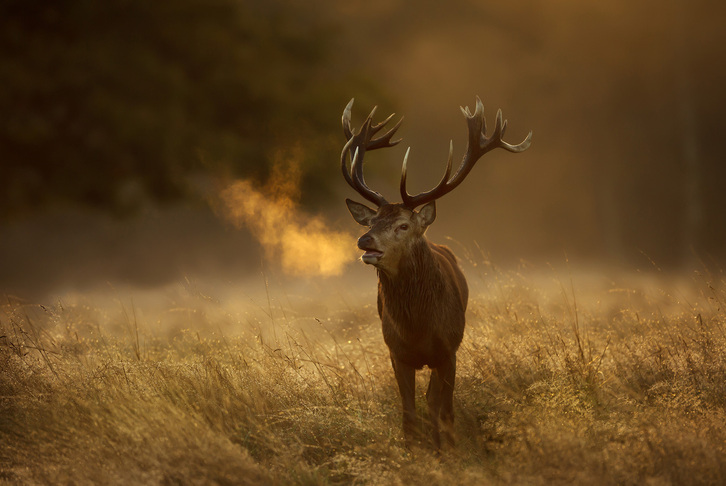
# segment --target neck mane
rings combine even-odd
[[[423,238],[412,246],[410,252],[401,259],[397,274],[393,277],[382,271],[378,271],[380,286],[379,290],[383,295],[387,311],[400,323],[420,321],[420,317],[430,316],[438,296],[443,295],[445,284],[440,268],[426,239]]]

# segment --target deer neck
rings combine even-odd
[[[437,262],[427,240],[421,238],[421,241],[414,244],[409,251],[401,258],[396,274],[387,273],[379,270],[380,291],[384,294],[387,308],[394,314],[398,314],[402,317],[412,317],[411,313],[423,312],[436,301],[436,297],[440,296],[445,285]]]

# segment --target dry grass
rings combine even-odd
[[[459,356],[458,380],[455,397],[457,448],[438,457],[425,447],[405,450],[400,430],[399,400],[373,303],[336,307],[332,303],[271,298],[240,308],[189,292],[155,314],[131,303],[99,306],[78,301],[45,308],[8,298],[0,307],[0,483],[118,484],[726,484],[726,286],[722,276],[702,275],[686,282],[675,278],[627,279],[627,285],[582,277],[540,278],[498,273],[487,267],[470,303],[467,334]],[[422,396],[425,375],[418,382]]]

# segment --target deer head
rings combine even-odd
[[[346,204],[356,222],[371,229],[358,239],[358,247],[365,252],[362,257],[363,262],[370,264],[389,274],[395,275],[403,257],[415,246],[424,241],[424,233],[436,218],[435,201],[455,188],[466,178],[476,162],[486,153],[498,147],[514,153],[525,151],[531,144],[532,131],[520,144],[512,145],[502,140],[508,123],[502,119],[501,109],[497,111],[495,127],[491,136],[487,137],[482,101],[477,96],[474,114],[466,107],[461,109],[467,122],[469,134],[466,153],[456,173],[451,177],[453,154],[453,140],[451,143],[445,172],[440,182],[431,190],[412,196],[406,190],[407,164],[410,147],[407,151],[403,161],[400,188],[402,203],[391,204],[379,193],[369,188],[363,176],[363,159],[367,151],[394,146],[402,140],[391,140],[402,123],[402,118],[390,129],[381,136],[374,138],[394,116],[393,114],[375,126],[372,121],[375,107],[357,132],[351,128],[351,111],[354,100],[350,101],[343,112],[342,123],[347,142],[341,152],[341,168],[347,183],[363,197],[377,206],[375,210],[363,204],[347,199]],[[351,161],[349,169],[346,161],[349,156]]]

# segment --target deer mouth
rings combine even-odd
[[[367,264],[377,264],[383,255],[383,252],[375,249],[368,248],[364,248],[365,253],[361,257],[362,261]]]

